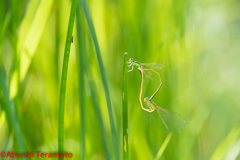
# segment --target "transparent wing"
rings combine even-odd
[[[147,68],[155,70],[159,70],[163,68],[164,66],[165,65],[161,62],[157,63],[141,63],[141,65],[145,68]]]
[[[181,128],[186,128],[188,124],[188,121],[190,120],[180,117],[178,114],[174,113],[173,113],[162,108],[157,106],[157,108],[156,109],[160,117],[163,122],[165,129],[166,129],[168,133],[169,131],[169,129],[167,129],[165,128],[169,126],[173,131],[180,133],[181,132]]]
[[[161,116],[161,115],[157,109],[157,111],[161,120],[163,124],[165,129],[166,129],[167,133],[170,134],[170,133],[169,129],[167,125]]]
[[[144,73],[143,71],[146,81],[149,82],[148,78],[149,79],[154,80],[155,79],[153,74],[149,71],[148,70],[144,70]]]

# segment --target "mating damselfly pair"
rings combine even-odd
[[[135,65],[141,73],[141,84],[140,89],[139,100],[142,110],[146,111],[150,113],[154,112],[156,110],[168,134],[170,133],[170,131],[169,127],[174,131],[179,133],[181,132],[181,128],[186,128],[188,120],[186,120],[177,114],[164,109],[158,106],[152,100],[159,90],[162,84],[162,80],[160,74],[156,71],[154,70],[159,70],[163,68],[164,65],[161,63],[141,63],[133,60],[133,58],[130,58],[128,62],[128,67],[131,68],[128,72],[132,72]],[[150,98],[146,97],[144,98],[145,106],[148,108],[144,108],[143,104],[142,103],[142,99],[143,79],[144,75],[147,81],[148,81],[149,77],[152,80],[154,80],[154,76],[152,73],[152,72],[158,75],[159,79],[159,85],[157,89]]]

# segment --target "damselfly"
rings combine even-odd
[[[137,61],[134,61],[133,58],[130,58],[128,62],[126,63],[130,64],[128,66],[132,68],[127,72],[129,72],[133,71],[134,66],[135,66],[139,69],[143,70],[145,69],[159,70],[163,68],[165,66],[161,63],[141,63]],[[142,73],[145,75],[146,79],[147,83],[148,82],[148,78],[151,78],[149,79],[154,80],[154,77],[152,73],[147,71],[148,70],[146,70]]]
[[[143,82],[143,73],[147,71],[151,71],[157,74],[158,74],[160,82],[160,83],[157,89],[154,93],[149,99],[151,101],[152,99],[156,94],[159,90],[162,84],[162,82],[161,77],[159,73],[152,69],[148,69],[138,68],[139,72],[140,70],[141,76],[141,84],[140,89],[139,100],[141,107],[144,111],[146,111],[150,113],[154,112],[154,110],[150,108],[148,109],[144,108],[142,102],[142,98]]]
[[[144,100],[145,104],[152,110],[155,111],[155,110],[157,111],[160,118],[164,126],[169,135],[170,131],[169,127],[174,131],[179,133],[181,132],[181,128],[186,128],[188,124],[188,119],[186,119],[182,117],[176,113],[171,112],[162,108],[158,106],[152,101],[149,100],[147,96]]]

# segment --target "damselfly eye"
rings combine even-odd
[[[144,102],[147,102],[148,101],[148,97],[145,97],[144,100]]]
[[[129,62],[133,62],[133,58],[131,58],[130,57]]]

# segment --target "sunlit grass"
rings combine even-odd
[[[85,0],[79,0],[82,4],[89,30],[90,33],[92,38],[98,63],[102,81],[104,88],[108,110],[110,125],[111,125],[112,139],[112,143],[114,147],[115,153],[115,157],[117,160],[120,158],[119,151],[119,141],[117,138],[115,125],[113,115],[112,108],[109,91],[108,86],[107,79],[104,66],[103,63],[100,50],[97,39],[93,24],[91,17],[90,12],[87,5]]]
[[[240,90],[239,83],[240,53],[239,10],[240,6],[238,1],[196,1],[192,0],[174,1],[127,1],[123,0],[107,1],[78,1],[81,5],[77,14],[76,22],[72,33],[68,35],[69,18],[73,1],[48,1],[36,0],[12,1],[0,0],[0,64],[1,68],[0,109],[0,151],[19,151],[19,148],[30,151],[58,152],[59,97],[62,74],[63,61],[66,42],[70,43],[73,36],[68,63],[68,70],[66,86],[64,108],[64,129],[62,122],[61,138],[65,143],[59,143],[66,152],[73,152],[74,159],[123,159],[124,142],[123,133],[128,129],[128,158],[141,160],[152,159],[176,160],[181,159],[212,159],[235,160],[240,159],[239,126],[239,100]],[[141,78],[139,71],[133,70],[127,77],[127,86],[128,126],[123,127],[122,122],[127,119],[123,115],[124,111],[123,90],[123,55],[127,51],[128,59],[132,57],[142,63],[150,63],[163,62],[165,66],[160,72],[163,84],[154,98],[154,102],[163,108],[177,113],[190,119],[190,125],[180,133],[174,133],[172,137],[167,134],[157,113],[147,113],[142,110],[138,100]],[[151,95],[156,89],[159,84],[156,80],[144,84],[142,98]]]
[[[78,62],[78,66],[79,84],[79,89],[80,107],[80,112],[81,130],[81,155],[82,153],[81,159],[87,159],[85,158],[86,146],[86,134],[85,115],[85,110],[86,106],[85,99],[85,91],[86,87],[85,86],[86,82],[84,81],[84,77],[86,73],[85,71],[84,58],[84,54],[86,54],[84,48],[84,42],[85,42],[83,38],[85,34],[84,30],[84,26],[82,22],[83,21],[83,17],[82,13],[80,9],[80,3],[78,3],[77,14],[77,20],[76,18],[77,24],[77,34],[78,54],[76,54],[76,55],[78,59],[77,64]]]
[[[2,67],[0,67],[0,87],[1,91],[0,100],[2,109],[6,112],[7,122],[8,120],[9,126],[13,128],[14,137],[16,141],[17,149],[17,151],[22,152],[26,152],[26,145],[24,141],[24,138],[22,134],[22,129],[17,118],[17,113],[12,100],[10,100],[9,95],[9,91],[6,84],[4,73],[4,71]],[[25,159],[29,159],[27,158],[22,158]],[[1,149],[5,149],[7,148],[3,148]],[[2,116],[4,115],[2,114],[1,114]],[[9,130],[11,130],[10,128]]]

